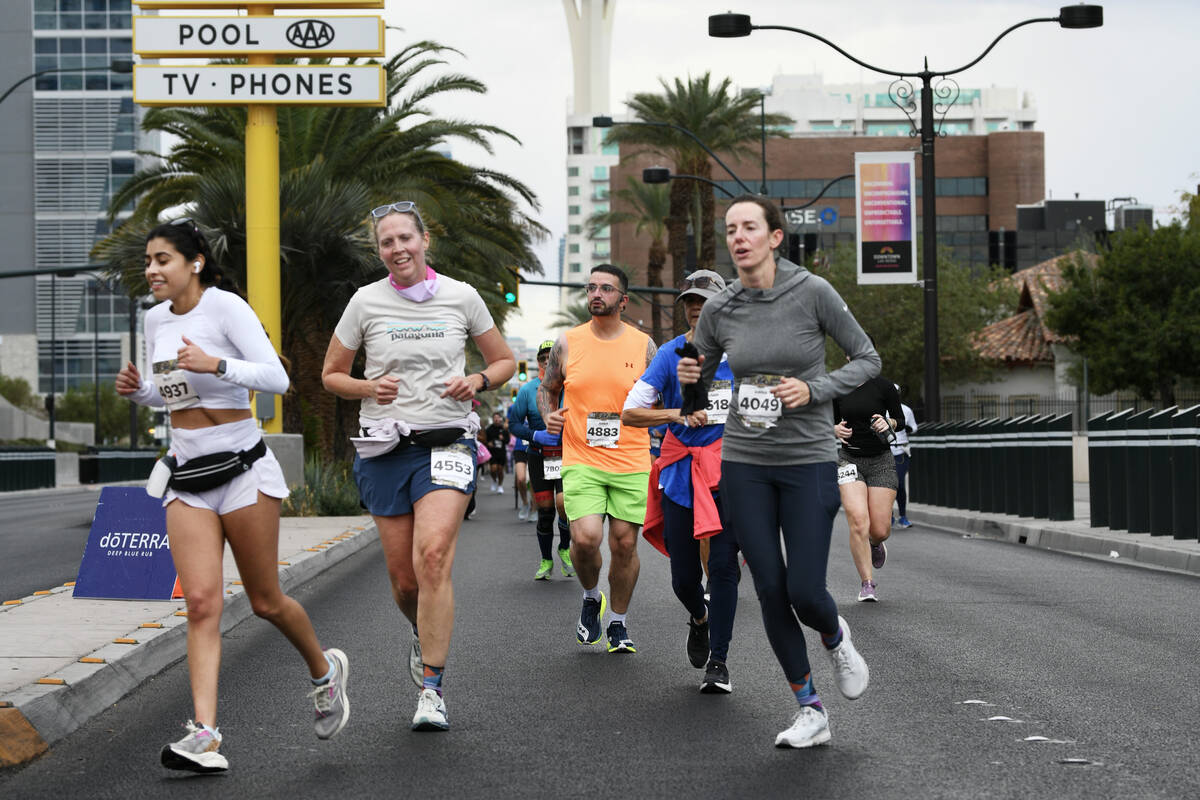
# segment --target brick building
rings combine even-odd
[[[1044,135],[1041,131],[1021,130],[944,137],[936,143],[939,241],[961,262],[982,267],[994,263],[1004,263],[1004,233],[1017,229],[1017,206],[1038,203],[1045,197]],[[855,152],[916,150],[920,142],[911,137],[813,135],[787,139],[768,139],[766,149],[768,195],[786,208],[808,201],[830,180],[853,172]],[[855,242],[854,181],[850,179],[835,184],[813,207],[820,218],[797,226],[789,225],[790,232],[815,235],[818,248]],[[610,249],[612,262],[629,269],[632,283],[644,284],[646,259],[650,241],[645,235],[634,236],[632,224],[612,227]],[[642,168],[655,165],[671,167],[661,156],[633,155],[638,149],[622,146],[620,163],[612,168],[610,186],[624,186],[627,175],[640,176]],[[721,158],[754,190],[761,182],[761,159],[756,155],[739,159],[721,154]],[[717,268],[727,275],[733,272],[723,241],[724,194],[717,192]],[[740,193],[738,185],[713,162],[711,177],[731,192]],[[916,157],[918,229],[921,223],[920,157]],[[621,200],[614,195],[614,210],[622,209]]]

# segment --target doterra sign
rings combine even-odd
[[[321,104],[380,106],[386,105],[386,90],[383,69],[378,65],[285,65],[263,66],[230,65],[186,66],[136,65],[134,73],[134,102],[145,105]]]
[[[317,57],[342,56],[382,56],[384,52],[384,27],[382,18],[377,16],[338,16],[319,19],[298,17],[184,17],[135,16],[133,22],[133,52],[146,57],[229,56],[253,54],[302,55]]]

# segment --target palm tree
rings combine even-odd
[[[586,298],[571,302],[557,311],[549,327],[554,330],[574,327],[588,322],[592,319]]]
[[[728,77],[713,85],[709,72],[698,78],[675,79],[673,85],[660,78],[663,93],[637,93],[627,105],[639,120],[668,123],[687,129],[711,149],[739,156],[752,155],[751,143],[759,140],[764,122],[771,136],[787,136],[786,130],[780,127],[792,121],[790,117],[780,114],[767,114],[763,120],[758,112],[760,94],[753,92],[735,93]],[[667,240],[673,268],[672,281],[677,286],[684,278],[689,220],[697,234],[700,268],[711,268],[715,262],[716,246],[714,221],[715,205],[712,191],[695,181],[677,180],[671,183],[669,216],[667,220]],[[610,129],[606,141],[642,146],[641,152],[652,152],[670,160],[678,173],[712,179],[709,155],[690,138],[670,128],[621,124]],[[675,314],[676,334],[687,328],[682,313]],[[692,211],[697,197],[699,212]]]
[[[445,63],[438,55],[455,50],[430,42],[417,42],[387,61],[388,107],[279,107],[281,240],[282,351],[291,361],[296,396],[285,398],[284,428],[295,433],[308,425],[327,453],[344,450],[346,432],[355,429],[353,407],[324,392],[319,379],[325,349],[340,313],[357,287],[386,273],[377,258],[367,209],[401,198],[417,202],[433,239],[430,258],[440,272],[476,286],[500,326],[512,308],[503,301],[503,287],[512,287],[520,270],[536,274],[542,271],[532,247],[547,232],[522,207],[537,211],[537,201],[530,188],[508,175],[458,162],[440,153],[454,140],[473,142],[489,150],[493,137],[515,138],[495,126],[435,118],[423,102],[447,91],[486,92],[482,82],[454,73],[426,79],[424,72]],[[144,128],[171,134],[179,140],[164,159],[133,176],[112,198],[110,219],[135,202],[132,215],[96,246],[94,254],[136,294],[146,291],[142,271],[144,233],[169,209],[184,206],[208,236],[216,257],[233,277],[245,286],[245,107],[157,108],[146,112]]]
[[[650,236],[651,240],[647,258],[647,284],[652,287],[661,287],[663,270],[667,257],[666,238],[670,199],[668,187],[661,184],[647,184],[628,175],[628,186],[615,192],[614,197],[631,210],[618,210],[615,206],[608,211],[594,214],[587,220],[590,230],[590,235],[594,237],[604,228],[618,224],[633,223],[635,236],[645,232]],[[651,294],[652,338],[660,345],[664,340],[660,303],[657,295]]]

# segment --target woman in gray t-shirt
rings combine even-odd
[[[414,204],[404,201],[373,210],[379,254],[389,276],[358,290],[345,310],[327,350],[322,378],[326,389],[343,398],[362,400],[354,472],[361,496],[379,531],[395,601],[414,627],[408,667],[420,694],[412,725],[414,730],[446,730],[448,726],[441,685],[453,624],[452,562],[458,531],[474,487],[476,462],[475,438],[480,423],[470,404],[477,393],[508,380],[515,372],[515,358],[472,286],[437,273],[426,263],[430,237]],[[488,367],[466,376],[464,347],[469,336],[477,345]],[[367,352],[364,379],[353,378],[349,372],[360,346]]]

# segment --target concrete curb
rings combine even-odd
[[[68,735],[135,689],[142,683],[186,656],[186,616],[177,615],[178,606],[172,604],[170,612],[149,624],[162,627],[139,627],[124,637],[137,640],[134,644],[107,644],[83,656],[98,663],[75,662],[41,679],[49,683],[31,683],[6,695],[5,699],[11,706],[0,711],[19,713],[36,732],[42,742],[32,741],[18,753],[0,761],[0,766],[22,763],[38,756],[50,745]],[[293,590],[334,565],[378,541],[373,523],[368,522],[364,527],[348,530],[300,553],[287,556],[289,564],[280,568],[280,583],[285,592]],[[227,595],[222,616],[223,633],[253,615],[248,598],[240,585],[226,582]]]
[[[915,523],[959,534],[965,534],[1071,554],[1104,559],[1116,562],[1200,576],[1200,543],[1193,541],[1178,541],[1167,537],[1112,531],[1106,528],[1074,528],[1044,520],[985,514],[910,503],[907,516]]]

